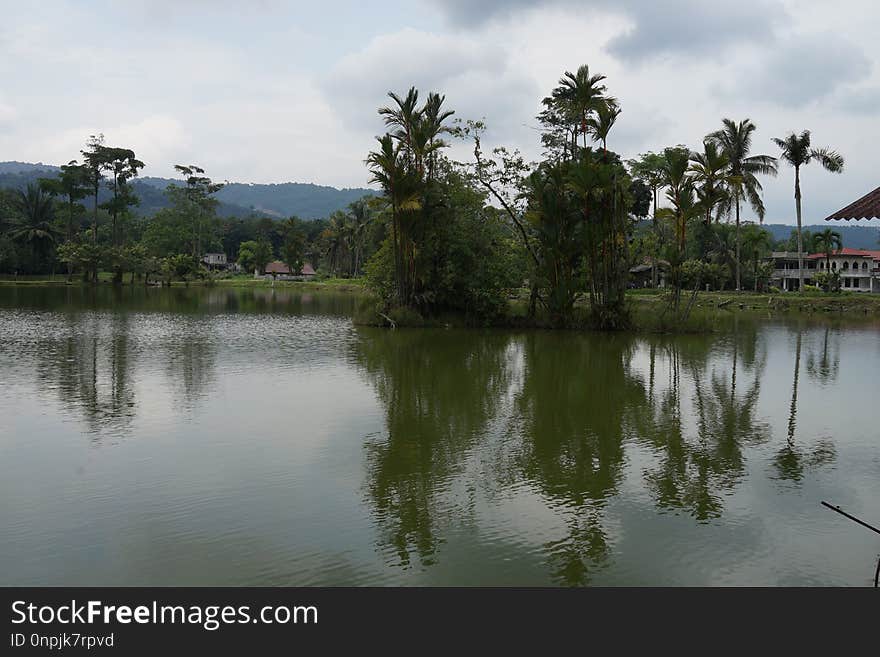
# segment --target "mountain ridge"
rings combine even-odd
[[[222,216],[245,217],[253,214],[280,219],[294,215],[307,220],[323,218],[338,210],[342,210],[359,198],[377,193],[367,188],[338,188],[310,183],[289,182],[281,183],[252,183],[230,182],[214,196],[219,200],[218,215]],[[10,187],[20,189],[42,177],[51,176],[61,170],[59,166],[40,163],[7,161],[0,163],[0,187]],[[183,184],[182,180],[150,176],[132,180],[132,185],[141,201],[135,212],[143,216],[149,216],[169,205],[163,191],[170,183]]]

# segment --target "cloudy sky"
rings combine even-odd
[[[368,176],[362,161],[383,127],[375,112],[388,90],[438,89],[461,118],[485,118],[490,128],[486,146],[508,144],[535,158],[540,150],[534,114],[562,73],[584,63],[607,76],[609,91],[619,98],[624,110],[608,146],[627,156],[681,142],[696,148],[703,135],[719,126],[722,116],[756,122],[755,153],[777,153],[769,137],[810,128],[816,146],[833,146],[847,158],[845,174],[835,176],[811,166],[803,174],[806,220],[815,221],[880,185],[880,12],[874,0],[739,0],[722,4],[703,0],[427,0],[287,2],[279,0],[40,0],[0,0],[0,159],[62,163],[76,157],[89,133],[104,132],[109,142],[133,148],[148,165],[146,175],[171,175],[173,163],[199,163],[216,179],[257,182],[301,181],[338,186],[366,186]],[[792,171],[782,166],[779,178],[765,182],[767,221],[793,223]]]

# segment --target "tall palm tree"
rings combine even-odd
[[[842,173],[845,159],[837,152],[826,148],[817,149],[811,148],[811,135],[809,130],[805,130],[799,135],[792,132],[784,138],[772,138],[772,140],[782,151],[781,158],[790,164],[795,169],[795,195],[797,223],[799,271],[799,290],[803,290],[804,283],[803,262],[802,217],[800,178],[800,168],[815,160],[825,169],[834,173]]]
[[[581,65],[574,74],[567,70],[553,91],[551,97],[545,100],[545,104],[555,105],[579,123],[581,133],[583,137],[583,147],[587,148],[587,136],[590,131],[589,120],[601,107],[616,106],[617,100],[606,95],[607,88],[602,82],[607,77],[599,74],[590,75],[589,65]]]
[[[688,169],[697,185],[696,193],[705,213],[705,225],[710,225],[713,211],[727,200],[729,196],[729,189],[732,179],[728,171],[730,162],[728,157],[724,152],[720,151],[714,142],[706,140],[703,145],[703,152],[693,152],[690,156],[690,165]]]
[[[407,214],[420,208],[419,185],[413,171],[406,166],[404,150],[400,143],[396,143],[391,133],[377,139],[380,149],[369,153],[366,161],[372,175],[370,181],[380,184],[390,204],[392,223],[392,237],[395,259],[395,279],[398,288],[397,293],[399,303],[406,304],[409,299],[410,286],[404,259],[409,239],[408,227],[402,219]]]
[[[666,159],[664,170],[664,185],[666,189],[666,196],[672,208],[662,208],[660,214],[672,218],[677,242],[677,248],[679,259],[684,260],[688,220],[699,214],[700,209],[696,204],[694,178],[690,175],[689,166],[690,153],[687,149],[675,148],[668,148],[663,152]]]
[[[349,218],[352,224],[353,250],[354,261],[353,266],[353,275],[357,276],[359,272],[368,230],[371,218],[371,213],[370,208],[365,199],[360,199],[349,205]]]
[[[748,118],[737,123],[725,117],[722,129],[709,134],[706,139],[715,143],[729,160],[728,171],[731,178],[732,194],[728,209],[735,211],[737,244],[736,267],[736,290],[741,290],[740,257],[740,217],[742,200],[746,199],[762,223],[766,211],[761,196],[762,187],[757,175],[769,175],[774,176],[778,173],[776,159],[768,155],[750,155],[752,140],[752,134],[756,129],[756,125]]]
[[[59,232],[54,223],[54,207],[52,195],[38,185],[29,183],[25,191],[19,190],[15,198],[15,206],[19,213],[19,217],[14,221],[9,232],[10,237],[14,240],[27,244],[30,248],[35,259],[39,259],[49,247],[53,245]]]
[[[676,247],[672,252],[670,259],[674,286],[674,308],[678,310],[681,292],[681,265],[685,259],[688,222],[701,215],[702,209],[695,197],[694,180],[688,171],[690,152],[687,148],[666,148],[663,155],[666,157],[664,183],[666,194],[670,207],[660,209],[657,213],[659,217],[669,219],[674,229]]]

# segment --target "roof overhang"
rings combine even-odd
[[[879,187],[853,203],[825,218],[826,221],[835,220],[855,220],[880,218],[880,187]]]

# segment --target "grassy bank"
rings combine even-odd
[[[329,278],[315,281],[274,281],[275,288],[307,291],[311,292],[324,290],[357,294],[367,294],[366,288],[360,279]],[[171,287],[201,287],[208,286],[265,289],[271,289],[274,282],[247,276],[238,277],[172,282]],[[26,276],[0,278],[0,285],[55,286],[63,286],[68,284],[64,275],[50,276]],[[113,277],[112,272],[99,272],[99,285],[111,285]],[[144,287],[144,283],[141,279],[131,283],[129,277],[125,277],[121,287]],[[83,282],[80,277],[75,277],[68,285],[88,286],[93,283]]]
[[[698,292],[695,307],[707,309],[722,309],[727,312],[748,311],[756,311],[776,313],[805,313],[842,312],[867,314],[880,313],[880,294],[846,292],[831,294],[819,292],[762,294],[750,292]],[[631,292],[628,296],[635,304],[661,306],[665,303],[665,296],[662,292],[653,290],[647,291],[640,290]],[[683,299],[690,299],[690,294],[683,294]]]
[[[627,306],[631,321],[631,330],[638,332],[683,333],[704,333],[722,330],[739,315],[765,319],[792,315],[859,319],[880,315],[880,295],[856,293],[829,294],[817,293],[758,294],[743,292],[698,292],[687,320],[681,321],[669,309],[665,292],[640,290],[627,294]],[[481,326],[508,328],[556,328],[550,318],[540,312],[533,318],[527,317],[527,302],[525,293],[515,295],[509,300],[507,313],[488,322],[474,319],[460,314],[443,314],[427,318],[410,309],[397,309],[382,311],[379,301],[367,293],[354,318],[355,323],[363,325],[406,327],[442,327],[451,328]],[[588,303],[579,303],[567,328],[577,330],[588,330],[592,328]],[[691,294],[682,294],[682,308],[689,303]]]

